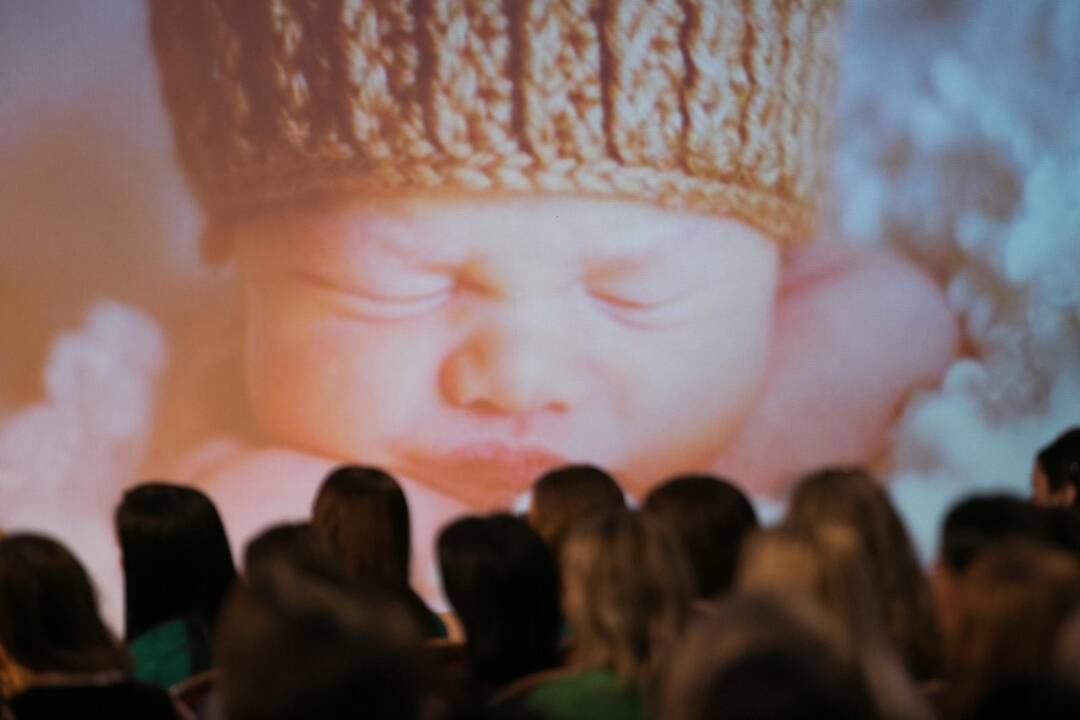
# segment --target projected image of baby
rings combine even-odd
[[[266,443],[203,481],[238,512],[254,512],[275,493],[267,473],[347,461],[381,466],[453,505],[506,508],[545,470],[572,461],[607,467],[634,496],[674,473],[719,470],[760,495],[778,495],[794,474],[825,462],[874,462],[884,453],[894,416],[913,392],[936,382],[955,352],[956,329],[932,279],[896,256],[849,251],[818,222],[825,202],[838,3],[817,1],[521,2],[226,3],[154,2],[151,27],[180,157],[206,214],[205,252],[233,262],[243,297],[246,389],[251,413]]]

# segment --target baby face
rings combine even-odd
[[[566,198],[497,199],[392,197],[299,210],[249,221],[239,229],[238,267],[245,294],[247,383],[251,407],[262,430],[277,441],[336,459],[379,465],[480,508],[506,507],[543,472],[566,462],[591,462],[609,469],[635,495],[672,473],[707,469],[746,414],[762,377],[778,273],[778,253],[774,244],[745,224],[621,202]]]

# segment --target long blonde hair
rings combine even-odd
[[[837,524],[823,524],[813,528],[787,528],[760,533],[751,539],[742,558],[736,585],[739,591],[770,594],[782,598],[801,598],[815,603],[836,620],[844,633],[843,642],[848,653],[856,658],[879,715],[884,718],[909,719],[930,717],[929,709],[918,695],[886,633],[872,583],[870,563],[856,532],[849,527]]]
[[[870,579],[886,632],[910,673],[919,680],[928,680],[937,675],[939,662],[939,636],[931,591],[906,530],[887,493],[871,474],[857,467],[829,467],[803,478],[793,491],[785,520],[786,525],[814,527],[824,524],[841,524],[855,532],[869,561]]]
[[[804,597],[816,603],[836,617],[856,645],[874,644],[883,639],[880,615],[871,587],[869,564],[855,534],[847,528],[839,525],[824,525],[813,530],[785,528],[766,531],[752,536],[742,556],[736,583],[740,592],[767,593],[782,596]]]
[[[561,556],[565,611],[574,635],[573,664],[580,668],[608,668],[623,682],[637,685],[647,692],[655,683],[661,658],[680,636],[686,623],[692,596],[690,575],[678,545],[655,520],[629,510],[608,515],[576,528],[568,537]]]

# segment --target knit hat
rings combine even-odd
[[[181,160],[212,225],[223,227],[253,211],[312,196],[394,190],[447,190],[483,193],[558,193],[634,200],[743,220],[783,243],[810,235],[821,193],[830,127],[829,107],[835,78],[834,40],[839,0],[151,0],[151,30]]]

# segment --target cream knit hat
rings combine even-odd
[[[152,37],[161,68],[164,96],[173,117],[180,157],[212,222],[225,225],[251,211],[309,196],[402,189],[571,194],[630,199],[745,220],[783,243],[811,233],[829,144],[829,109],[835,77],[834,40],[839,0],[151,0]]]

